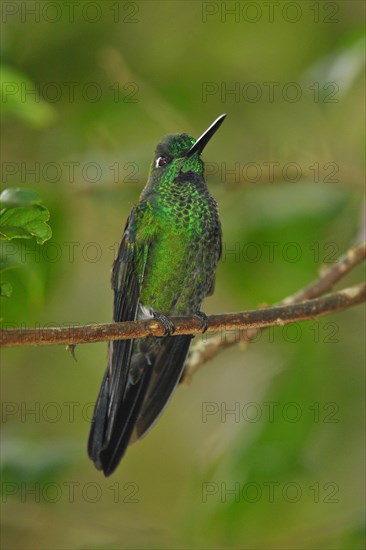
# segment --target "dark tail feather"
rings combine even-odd
[[[107,370],[103,380],[95,407],[88,443],[88,452],[89,456],[99,470],[102,470],[105,476],[110,476],[118,465],[124,454],[129,443],[131,435],[147,389],[151,375],[152,369],[147,360],[142,354],[136,354],[133,359],[137,358],[140,364],[134,366],[143,373],[139,381],[135,384],[128,384],[124,397],[121,396],[121,403],[113,419],[113,425],[109,426],[108,421],[109,417],[108,413],[109,405],[110,388],[109,371]],[[109,431],[108,440],[106,440],[106,435]]]
[[[165,338],[154,361],[153,370],[146,396],[136,423],[135,429],[132,435],[131,442],[135,441],[147,433],[155,423],[163,412],[177,385],[182,375],[187,354],[193,337],[189,334],[184,336],[170,337]]]
[[[103,446],[106,423],[109,401],[108,397],[109,391],[109,381],[108,370],[107,370],[102,381],[98,397],[95,405],[89,436],[87,449],[89,457],[94,463],[97,469],[102,470],[102,465],[100,459],[100,453]]]
[[[132,355],[127,386],[113,417],[110,416],[110,398],[112,391],[109,370],[105,373],[95,407],[88,443],[88,453],[97,468],[103,471],[105,476],[112,474],[122,458],[129,444],[138,439],[150,429],[162,413],[181,377],[192,336],[167,337],[155,341],[149,354],[147,348],[144,353],[136,353]]]

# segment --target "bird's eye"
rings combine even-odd
[[[167,158],[161,156],[157,158],[156,163],[156,168],[159,167],[164,166],[168,162]]]

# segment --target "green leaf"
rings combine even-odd
[[[23,262],[20,254],[18,245],[14,242],[11,243],[2,241],[0,238],[0,273],[5,271],[24,266],[24,262]]]
[[[15,206],[22,206],[42,204],[42,200],[40,196],[34,191],[29,189],[23,188],[8,188],[3,191],[0,195],[0,202],[2,206],[5,206],[5,208],[11,208]]]
[[[6,240],[10,240],[16,238],[29,238],[36,237],[38,244],[42,244],[52,237],[52,232],[50,226],[46,223],[49,219],[49,211],[44,206],[38,205],[33,206],[24,206],[8,209],[0,213],[0,237]]]
[[[10,297],[12,293],[12,285],[7,281],[1,281],[0,284],[0,297]]]

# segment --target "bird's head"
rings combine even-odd
[[[216,119],[210,126],[197,140],[185,133],[179,134],[168,134],[157,146],[152,164],[151,163],[150,175],[154,180],[157,178],[170,179],[174,180],[180,175],[189,172],[193,172],[197,174],[203,174],[204,170],[204,165],[200,155],[208,142],[220,126],[227,115],[223,114]]]

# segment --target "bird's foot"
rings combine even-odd
[[[167,317],[163,314],[158,312],[153,311],[153,317],[159,321],[163,326],[165,330],[165,332],[164,336],[171,336],[175,331],[175,326],[173,322]]]
[[[204,333],[207,331],[209,323],[208,318],[206,314],[200,311],[194,314],[194,316],[200,320],[202,325],[202,333]]]

